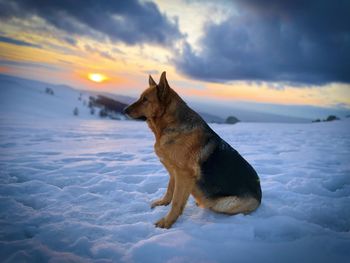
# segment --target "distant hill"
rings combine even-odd
[[[101,96],[107,97],[125,104],[128,105],[136,101],[138,99],[129,96],[114,94],[107,92],[88,91],[88,93],[95,97],[100,95]]]
[[[204,110],[210,111],[214,115],[219,116],[225,123],[225,119],[229,116],[234,116],[243,122],[266,122],[287,123],[307,123],[311,121],[311,119],[295,117],[281,115],[262,112],[255,111],[236,108],[234,106],[230,107],[219,105],[221,104],[215,105],[204,102],[192,102],[194,103],[189,103],[195,110],[200,112]]]
[[[226,118],[225,123],[228,124],[235,124],[241,121],[237,118],[233,116],[230,116]]]
[[[75,89],[66,85],[54,85],[43,82],[31,80],[10,76],[0,74],[0,113],[1,117],[14,118],[19,115],[24,115],[30,118],[40,117],[55,118],[79,118],[96,119],[102,117],[108,117],[114,119],[126,119],[123,113],[123,109],[129,104],[137,100],[131,97],[106,93],[92,92]],[[224,120],[214,115],[204,113],[200,113],[207,122],[223,123]]]
[[[97,98],[96,98],[93,100],[95,105],[103,107],[108,110],[120,113],[123,113],[123,109],[127,106],[127,104],[119,102],[119,101],[113,99],[106,96],[100,95],[98,95]]]
[[[121,119],[126,119],[126,117],[123,111],[123,110],[127,105],[116,100],[108,97],[104,95],[97,95],[97,97],[90,96],[88,106],[93,112],[95,107],[99,108],[99,116],[102,117],[108,117],[112,119],[123,120]]]
[[[120,106],[116,106],[115,111],[117,115],[113,115],[113,118],[123,117],[122,108],[138,99],[135,98],[103,92],[79,90],[66,85],[55,85],[42,82],[11,76],[0,74],[0,115],[5,113],[9,117],[18,114],[25,114],[30,117],[41,116],[60,118],[74,117],[79,118],[98,118],[101,108],[92,109],[88,107],[89,101],[89,97],[92,96],[96,98],[100,96],[104,98],[105,102],[109,100],[113,100],[115,105],[120,104]],[[244,122],[309,122],[312,120],[274,114],[244,110],[236,108],[218,105],[213,105],[203,102],[196,102],[190,101],[186,102],[204,118],[207,122],[216,123],[224,123],[226,118],[231,115]],[[78,114],[74,116],[73,111],[78,108]],[[50,94],[52,90],[53,94]]]
[[[217,116],[203,112],[198,112],[198,113],[206,122],[213,123],[224,123],[224,119],[221,118]]]
[[[329,115],[326,119],[320,120],[322,119],[317,119],[312,121],[313,123],[322,122],[328,122],[338,120],[340,120],[340,118],[334,115]]]
[[[40,117],[55,118],[79,118],[96,119],[102,117],[108,117],[114,119],[126,119],[123,113],[123,109],[129,104],[137,100],[131,97],[106,93],[92,92],[75,89],[66,85],[55,85],[42,82],[9,76],[0,74],[0,115],[10,118],[15,118],[19,115],[24,115],[30,118]],[[223,123],[225,121],[217,116],[205,113],[199,113],[207,122]]]

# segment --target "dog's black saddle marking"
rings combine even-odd
[[[259,178],[253,167],[233,148],[216,134],[210,138],[210,143],[215,143],[215,148],[206,160],[201,163],[201,176],[197,184],[207,197],[214,198],[228,196],[240,196],[238,197],[250,196],[256,198],[260,203],[262,194],[261,191]]]

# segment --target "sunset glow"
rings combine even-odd
[[[219,105],[229,101],[233,106],[239,101],[254,103],[268,103],[278,105],[293,105],[319,107],[335,110],[350,110],[350,76],[347,65],[350,52],[345,38],[340,37],[349,33],[335,23],[329,26],[330,30],[317,34],[311,32],[321,30],[313,26],[324,22],[323,13],[306,20],[297,13],[290,13],[288,21],[280,18],[285,16],[281,9],[274,9],[269,15],[276,24],[269,23],[264,8],[258,1],[247,5],[240,1],[220,1],[200,3],[196,1],[150,1],[151,9],[141,1],[130,1],[130,12],[123,13],[113,2],[92,3],[81,8],[81,15],[70,10],[73,6],[64,4],[57,6],[48,1],[41,5],[31,1],[32,7],[28,9],[21,1],[14,0],[17,4],[6,4],[9,14],[3,16],[0,38],[0,73],[58,84],[64,84],[82,89],[103,91],[136,98],[147,86],[148,75],[152,75],[156,81],[162,72],[166,70],[170,86],[188,100],[201,100]],[[47,18],[47,9],[54,14],[66,14],[67,25],[60,23],[61,17]],[[146,34],[143,27],[145,23],[155,30]],[[270,37],[280,42],[273,42],[266,36],[270,31],[277,35]],[[305,12],[313,14],[312,3]],[[103,13],[98,15],[91,11],[97,8]],[[38,10],[33,14],[26,14],[27,10]],[[133,8],[139,12],[138,17],[133,15]],[[124,24],[129,24],[128,33],[124,29]],[[318,62],[314,63],[311,57],[318,57]],[[17,10],[22,10],[25,15],[20,16]],[[340,39],[340,43],[334,44],[334,39]],[[280,27],[289,29],[281,33]],[[149,23],[148,17],[156,18]],[[347,10],[340,5],[338,10]],[[338,13],[334,11],[334,16],[338,18]],[[219,41],[227,38],[231,41]],[[306,40],[300,45],[300,39]],[[85,28],[90,30],[79,30]]]
[[[89,79],[94,82],[99,83],[100,83],[106,80],[108,78],[102,74],[98,73],[90,73],[88,76]]]

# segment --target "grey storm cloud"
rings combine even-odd
[[[24,41],[12,38],[0,35],[0,42],[2,42],[16,45],[21,46],[26,46],[30,47],[41,48],[41,46],[36,44],[31,43]]]
[[[296,0],[281,1],[277,0],[268,0],[264,1],[256,0],[238,0],[233,2],[238,12],[219,24],[215,23],[207,23],[204,28],[204,34],[199,43],[201,51],[196,53],[189,44],[185,44],[181,54],[174,59],[177,69],[183,73],[197,79],[218,82],[224,82],[237,80],[282,82],[307,85],[320,85],[332,82],[350,83],[350,1],[344,0],[333,1],[317,0],[304,1]]]
[[[0,0],[0,19],[4,20],[14,18],[27,18],[34,15],[43,19],[48,23],[71,34],[95,36],[95,32],[107,37],[113,41],[120,41],[130,45],[148,43],[163,45],[170,45],[176,40],[184,36],[180,33],[176,19],[173,21],[159,11],[157,5],[151,2],[143,2],[136,0],[121,1],[101,0],[52,0],[48,1],[44,0]]]

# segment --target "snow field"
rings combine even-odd
[[[214,213],[197,207],[191,197],[183,214],[169,231],[155,228],[153,223],[166,214],[170,207],[160,207],[150,210],[150,203],[164,194],[167,185],[168,175],[153,152],[154,138],[146,124],[141,122],[78,119],[60,120],[40,118],[20,121],[3,116],[0,120],[0,251],[1,261],[8,262],[257,262],[347,262],[350,257],[350,139],[348,120],[329,123],[305,124],[281,124],[241,123],[234,125],[211,125],[214,130],[242,154],[256,169],[261,179],[263,194],[263,203],[257,211],[250,215],[228,216]]]

